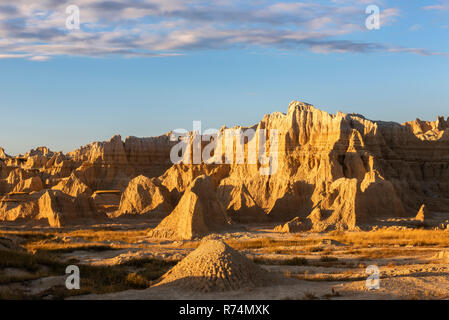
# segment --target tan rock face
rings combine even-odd
[[[53,227],[61,227],[68,220],[76,218],[77,213],[74,201],[72,198],[57,190],[48,190],[40,197],[38,201],[39,213],[36,218],[39,219],[47,219],[50,226]]]
[[[44,167],[44,172],[47,173],[50,177],[57,178],[68,177],[72,172],[75,168],[74,162],[66,157],[65,155],[59,152],[53,155],[46,163]]]
[[[42,190],[43,188],[43,183],[41,179],[37,176],[35,176],[25,180],[21,180],[15,187],[13,191],[14,192],[37,192]]]
[[[286,221],[295,217],[306,218],[316,206],[324,213],[320,224],[322,228],[352,229],[361,224],[368,223],[380,217],[395,217],[412,216],[419,204],[431,194],[438,195],[431,200],[434,210],[449,212],[449,205],[445,199],[449,193],[447,179],[449,175],[449,143],[445,140],[423,141],[417,137],[407,125],[370,121],[359,115],[336,114],[331,115],[307,104],[295,101],[290,104],[287,114],[276,113],[266,116],[254,129],[277,130],[279,134],[278,157],[278,169],[273,175],[265,176],[260,174],[260,165],[242,164],[219,165],[228,168],[217,189],[218,198],[231,216],[238,221],[261,221],[263,215],[275,220]],[[170,185],[179,185],[178,189],[182,190],[189,180],[176,178]],[[196,175],[207,174],[206,170],[197,165]],[[438,127],[448,133],[447,125],[441,123]],[[224,137],[228,129],[221,129]],[[245,146],[246,151],[249,147],[249,141]],[[222,159],[226,159],[223,151]],[[225,151],[224,138],[222,142]]]
[[[36,201],[24,201],[18,197],[3,197],[0,201],[0,221],[14,221],[20,219],[27,219],[25,220],[35,219],[39,211],[38,205]]]
[[[276,226],[274,229],[274,231],[278,232],[288,233],[292,233],[308,231],[312,228],[310,221],[303,220],[298,217],[297,217],[292,220],[282,225]]]
[[[127,186],[130,180],[139,175],[144,175],[150,177],[156,177],[161,175],[172,165],[169,157],[172,144],[168,135],[158,137],[146,138],[127,137],[124,143],[118,135],[107,142],[95,142],[67,154],[70,159],[77,164],[78,169],[80,176],[84,176],[83,181],[91,188],[95,190],[100,189],[119,189],[123,191]]]
[[[123,195],[122,193],[119,209],[117,213],[118,215],[129,214],[150,214],[153,216],[166,216],[174,209],[170,202],[171,195],[167,189],[162,185],[158,179],[154,178],[149,178],[141,175],[131,180]]]
[[[422,140],[426,140],[435,141],[440,139],[444,137],[447,139],[448,137],[446,129],[449,129],[449,116],[446,121],[443,117],[438,117],[437,121],[424,121],[417,119],[414,121],[404,123],[404,125],[410,128],[415,135],[417,137]]]
[[[430,217],[431,219],[431,213],[430,211],[425,204],[423,204],[420,209],[415,218],[417,220],[421,222],[426,222]]]
[[[226,214],[218,200],[210,177],[206,176],[200,176],[193,181],[191,185],[185,192],[178,204],[170,215],[165,218],[157,227],[149,232],[149,237],[178,240],[192,239],[196,237],[200,237],[212,232],[224,230],[228,225],[228,220]]]
[[[4,149],[0,147],[0,159],[4,160],[10,157],[10,156],[6,154]]]
[[[75,173],[73,173],[67,178],[65,178],[60,181],[57,185],[52,188],[54,190],[59,190],[73,197],[77,197],[81,195],[86,195],[90,196],[92,194],[92,190],[77,177]]]
[[[278,112],[265,116],[260,122],[251,127],[222,128],[215,144],[223,148],[214,151],[215,164],[171,164],[170,151],[177,142],[170,141],[170,134],[152,138],[127,137],[124,142],[119,135],[109,141],[93,143],[67,154],[55,153],[43,147],[33,150],[21,157],[9,157],[0,149],[0,197],[14,190],[38,190],[31,182],[41,178],[44,188],[52,188],[76,199],[88,197],[93,190],[119,190],[124,196],[108,199],[94,199],[106,206],[120,206],[117,214],[152,212],[160,207],[164,213],[175,207],[173,211],[161,225],[161,235],[187,238],[210,231],[205,220],[223,216],[223,208],[229,217],[238,222],[278,221],[284,223],[298,217],[301,221],[310,220],[314,230],[352,229],[380,218],[414,216],[423,202],[431,212],[449,212],[449,121],[441,117],[432,122],[418,120],[402,124],[367,120],[362,115],[337,113],[333,115],[320,110],[309,104],[293,101],[285,114]],[[277,132],[277,150],[267,143],[271,161],[277,158],[275,169],[269,176],[260,173],[267,165],[248,162],[250,151],[260,151],[257,138],[264,129],[266,134]],[[226,141],[226,135],[238,130],[254,129],[256,137],[245,139],[242,147],[236,137]],[[21,216],[18,206],[3,204],[2,216],[10,219]],[[202,175],[209,176],[210,187],[205,190],[192,188],[192,182]],[[236,164],[236,149],[244,151],[244,162]],[[20,205],[30,211],[35,207],[29,200],[23,200]],[[203,151],[209,151],[207,143],[202,142]]]
[[[81,198],[74,198],[58,190],[44,190],[39,192],[35,192],[29,195],[9,195],[0,199],[0,221],[14,221],[19,219],[34,220],[46,220],[51,227],[60,227],[81,217],[91,216],[95,215],[94,208],[87,206],[82,207]],[[80,211],[81,207],[85,210]]]

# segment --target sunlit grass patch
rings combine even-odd
[[[391,245],[408,246],[406,245],[415,246],[440,246],[442,247],[449,246],[449,233],[442,230],[430,230],[419,229],[415,230],[382,230],[367,232],[330,232],[328,236],[337,241],[353,245],[361,245],[365,246],[374,245]]]
[[[237,250],[251,249],[270,248],[280,247],[297,246],[307,246],[319,244],[320,239],[302,239],[282,240],[267,238],[259,238],[261,239],[247,240],[243,241],[235,240],[229,240],[225,242],[232,247]]]
[[[68,237],[77,238],[81,238],[87,241],[95,242],[110,241],[118,241],[128,243],[135,243],[136,240],[144,238],[147,234],[147,230],[127,230],[123,231],[113,230],[79,230],[65,233],[64,236]]]
[[[113,250],[117,249],[107,245],[97,244],[59,244],[51,243],[49,244],[37,245],[27,246],[27,249],[34,252],[46,252],[56,254],[70,253],[76,251],[88,251],[99,252]]]
[[[34,255],[26,252],[0,250],[0,268],[20,268],[32,272],[38,271],[41,265],[45,266],[51,269],[51,270],[58,271],[62,270],[63,263],[53,257],[45,255],[38,254]]]
[[[308,260],[302,257],[295,257],[288,259],[275,259],[259,258],[257,257],[253,259],[254,262],[258,264],[269,265],[284,265],[297,266],[301,266],[308,265]]]

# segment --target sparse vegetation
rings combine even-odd
[[[261,239],[247,240],[246,241],[230,240],[225,242],[232,247],[237,250],[254,249],[265,248],[286,247],[290,247],[294,246],[301,247],[306,246],[315,245],[319,243],[319,239],[302,239],[284,240],[280,240],[268,238],[259,238]]]
[[[361,245],[365,246],[372,245],[380,246],[391,245],[408,246],[406,245],[417,246],[434,246],[445,247],[449,246],[449,233],[441,230],[412,229],[414,230],[382,230],[367,232],[333,232],[329,233],[331,238],[337,241],[353,245]]]
[[[258,264],[271,265],[284,265],[297,266],[301,266],[308,265],[308,260],[302,257],[292,257],[294,258],[286,259],[274,259],[258,258],[254,258],[253,261]]]
[[[0,268],[17,268],[24,269],[30,272],[35,272],[39,270],[40,266],[44,266],[54,271],[61,271],[63,264],[58,260],[53,257],[47,255],[39,254],[33,255],[26,252],[12,251],[0,250]]]
[[[316,296],[317,295],[311,292],[306,292],[304,295],[304,299],[307,300],[316,300],[319,298]]]
[[[320,262],[328,262],[326,263],[337,262],[338,260],[338,258],[325,255],[320,257]]]
[[[69,296],[93,293],[101,294],[121,291],[129,289],[140,289],[148,287],[153,281],[157,279],[170,269],[177,262],[167,262],[155,259],[148,259],[138,260],[136,259],[121,265],[113,266],[97,266],[79,265],[81,277],[81,290],[70,291],[63,286],[57,286],[43,292],[36,296],[27,296],[19,292],[15,293],[8,290],[2,290],[0,293],[0,299],[37,299],[50,295],[55,299],[62,299]],[[13,268],[27,271],[29,273],[22,275],[0,275],[0,284],[2,285],[17,282],[22,282],[50,276],[65,275],[65,269],[69,262],[60,260],[44,252],[39,252],[35,253],[0,250],[0,268]],[[130,269],[136,270],[130,273]]]
[[[127,281],[130,285],[131,286],[137,289],[144,289],[150,286],[150,281],[149,281],[144,277],[137,273],[129,273],[126,279]]]
[[[18,251],[0,250],[0,269],[10,269],[0,275],[0,299],[39,299],[44,298],[61,299],[75,295],[112,293],[132,289],[146,289],[156,282],[161,276],[178,262],[152,258],[134,259],[116,265],[104,266],[83,265],[84,258],[76,253],[68,255],[71,260],[63,260],[64,254],[79,251],[88,251],[92,254],[124,248],[133,248],[132,252],[141,245],[138,241],[146,238],[147,229],[127,230],[112,227],[70,231],[65,229],[60,230],[24,231],[4,230],[0,232],[6,246],[19,245],[29,251]],[[234,239],[226,241],[233,248],[251,254],[255,263],[263,265],[268,265],[278,273],[290,278],[322,283],[362,281],[366,280],[365,269],[367,265],[376,264],[382,268],[382,278],[399,278],[405,273],[396,273],[396,269],[404,267],[409,259],[421,265],[408,271],[411,275],[432,272],[432,266],[425,267],[430,260],[426,258],[433,250],[438,251],[448,242],[449,233],[436,230],[411,230],[401,231],[381,230],[372,232],[350,232],[336,231],[325,234],[313,234],[306,236],[293,235],[288,238],[274,238]],[[51,276],[65,276],[65,267],[70,264],[79,265],[81,274],[81,290],[68,291],[62,284],[31,296],[19,291],[5,290],[9,285],[16,287],[22,284],[28,285],[34,280]],[[341,296],[339,291],[326,294],[305,293],[304,299],[330,299]],[[172,246],[182,250],[196,248],[201,241],[190,241]],[[433,299],[439,296],[438,292],[423,291],[416,295],[421,299]],[[161,245],[144,242],[141,246],[151,246],[158,251],[164,248],[165,243]],[[326,242],[322,239],[339,241],[339,243]]]

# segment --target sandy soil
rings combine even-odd
[[[439,252],[449,250],[445,245],[408,245],[393,243],[346,243],[332,239],[334,234],[318,233],[289,234],[273,232],[273,225],[242,225],[234,232],[211,235],[208,238],[231,241],[241,253],[256,261],[261,267],[286,279],[286,283],[235,291],[202,293],[181,289],[175,290],[162,286],[153,286],[140,290],[129,290],[104,294],[90,294],[70,297],[70,299],[212,299],[216,300],[275,299],[295,300],[300,299],[449,299],[449,261],[435,258]],[[95,266],[117,266],[131,260],[154,258],[166,261],[179,261],[195,249],[199,241],[159,241],[146,237],[144,233],[132,233],[137,229],[126,222],[121,221],[112,226],[96,225],[91,228],[92,235],[97,230],[107,227],[116,232],[129,232],[129,238],[124,238],[108,240],[70,234],[75,228],[61,231],[53,238],[32,242],[33,246],[50,246],[56,243],[89,245],[93,243],[108,245],[114,250],[91,251],[83,249],[60,253],[59,258],[67,261],[75,259],[80,264]],[[64,286],[66,276],[62,275],[0,285],[0,289],[23,290],[28,294],[38,293],[49,289],[53,286]],[[380,270],[379,289],[371,290],[367,288],[367,266],[376,265]],[[27,276],[26,271],[13,268],[0,269],[0,275],[9,276],[14,275]],[[251,246],[247,243],[260,239],[270,239],[268,246]],[[143,223],[137,230],[143,230],[148,224]],[[291,262],[295,257],[300,260]],[[294,243],[302,240],[301,244]],[[88,232],[89,228],[82,228]]]

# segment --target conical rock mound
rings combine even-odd
[[[36,176],[25,180],[20,181],[15,187],[12,192],[37,192],[42,190],[43,188],[43,183],[40,177]]]
[[[194,291],[203,292],[237,290],[243,288],[250,288],[263,286],[271,284],[276,280],[276,276],[258,266],[247,258],[221,241],[215,240],[208,240],[202,242],[198,248],[191,253],[163,276],[161,282],[155,286],[167,285]]]
[[[64,225],[67,221],[67,220],[75,218],[77,214],[75,204],[71,197],[58,190],[46,190],[43,194],[38,201],[39,211],[38,218],[48,219],[48,222],[51,227],[60,227]]]
[[[10,156],[6,154],[4,149],[0,147],[0,159],[4,159],[2,160],[9,158]]]
[[[420,209],[415,218],[417,220],[421,222],[425,222],[428,218],[429,219],[431,214],[429,210],[425,204],[423,204]]]
[[[195,179],[191,186],[187,189],[176,207],[171,214],[164,219],[155,229],[149,232],[149,237],[177,240],[187,240],[203,236],[209,233],[223,230],[229,223],[225,212],[218,200],[212,184],[212,179],[208,176],[203,175]]]
[[[173,210],[173,208],[170,203],[170,192],[155,178],[151,178],[141,175],[131,180],[121,198],[120,205],[117,215],[128,214],[154,214],[162,216],[165,216]]]
[[[67,178],[65,178],[58,183],[58,184],[51,189],[55,190],[59,190],[73,197],[77,197],[81,195],[86,195],[90,196],[92,194],[92,190],[77,177],[75,173],[73,173]]]
[[[298,217],[297,217],[292,220],[282,225],[282,224],[275,227],[274,230],[275,232],[292,233],[308,231],[312,228],[312,223],[309,221],[305,219],[304,220]]]

